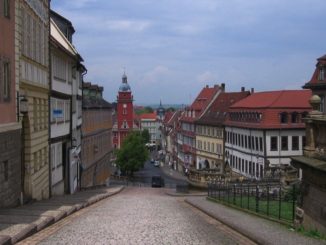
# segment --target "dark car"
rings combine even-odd
[[[163,178],[160,176],[152,176],[152,187],[164,187],[164,178]]]

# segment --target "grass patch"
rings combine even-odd
[[[239,207],[245,209],[264,215],[269,216],[274,218],[292,222],[293,220],[293,203],[291,202],[281,201],[281,203],[277,200],[260,200],[256,203],[256,198],[252,196],[243,196],[242,198],[238,196],[235,197],[231,196],[219,196],[221,197],[216,197],[216,199],[225,203],[234,205]]]
[[[296,229],[296,231],[306,236],[311,237],[313,238],[322,240],[326,240],[326,235],[321,233],[316,229],[313,229],[307,230],[302,226],[300,226],[300,227]]]

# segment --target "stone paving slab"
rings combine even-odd
[[[31,204],[20,207],[8,209],[0,209],[0,245],[7,244],[13,244],[27,237],[53,223],[67,216],[80,209],[90,205],[105,198],[118,193],[124,189],[120,186],[118,187],[112,187],[100,189],[95,189],[87,191],[83,191],[74,195],[68,195],[55,197],[48,200],[36,202]]]
[[[184,200],[188,203],[201,210],[212,217],[223,223],[259,244],[276,245],[284,244],[297,245],[301,244],[308,245],[313,245],[326,244],[326,242],[321,240],[310,238],[290,230],[286,227],[280,224],[238,210],[227,207],[227,206],[209,201],[204,197],[188,197]]]

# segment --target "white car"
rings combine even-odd
[[[154,163],[154,166],[159,167],[160,165],[159,161],[157,159]]]

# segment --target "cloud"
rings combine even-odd
[[[211,83],[215,81],[216,81],[216,76],[210,71],[206,71],[197,76],[197,81],[201,83],[205,83],[209,82]]]
[[[141,32],[150,27],[150,23],[149,21],[131,20],[125,19],[121,19],[123,20],[108,20],[103,23],[101,28],[115,31],[134,32]]]
[[[141,83],[149,84],[153,84],[157,83],[164,82],[164,80],[170,72],[170,71],[167,67],[160,65],[158,65],[151,70],[145,73],[145,74],[143,78],[140,82]]]

